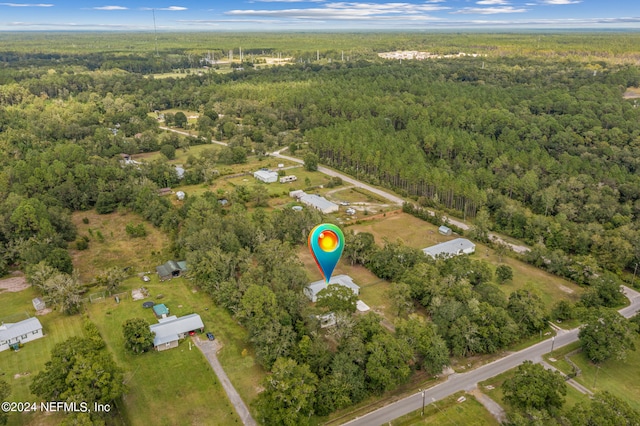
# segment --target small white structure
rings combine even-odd
[[[278,166],[278,168],[282,169],[284,166],[284,164],[283,163],[279,163]]]
[[[356,307],[358,312],[366,312],[370,310],[370,307],[360,300],[359,299],[356,303]]]
[[[346,214],[349,215],[354,215],[356,214],[356,210],[352,208],[347,208],[346,210]]]
[[[293,182],[297,180],[297,177],[294,175],[288,175],[290,176],[285,176],[280,178],[279,181],[281,183],[286,183]]]
[[[292,210],[297,211],[302,211],[303,209],[303,207],[301,206],[294,206],[293,205]]]
[[[182,191],[177,191],[176,193],[177,199],[181,201],[184,200],[186,193]]]
[[[299,200],[300,198],[306,194],[303,190],[295,190],[289,192],[289,196],[291,197]]]
[[[329,313],[322,315],[317,315],[316,317],[320,322],[320,328],[326,328],[331,327],[336,325],[336,317],[334,312],[329,312]]]
[[[44,336],[41,324],[37,318],[31,318],[15,323],[0,324],[0,351],[4,351],[17,344],[22,344],[40,338]]]
[[[259,170],[255,172],[254,173],[254,178],[265,183],[274,183],[278,181],[278,173],[274,171],[266,170]]]
[[[453,240],[445,242],[423,249],[423,252],[427,255],[435,259],[437,257],[451,257],[463,254],[471,254],[475,252],[475,244],[468,240],[462,238],[458,238]]]
[[[45,309],[46,307],[46,303],[39,297],[37,297],[31,300],[35,310],[38,311],[40,311]]]
[[[446,235],[447,236],[452,235],[452,230],[448,227],[443,225],[438,228],[438,232],[442,235]]]
[[[313,194],[304,194],[300,199],[301,202],[320,211],[325,214],[333,213],[339,211],[339,206],[336,204],[327,200],[326,198]]]
[[[343,275],[332,276],[327,285],[324,279],[311,283],[304,288],[304,293],[314,304],[317,300],[317,296],[319,292],[325,289],[330,285],[335,284],[343,286],[351,289],[355,295],[359,295],[359,291],[360,287],[356,284],[355,284],[350,276],[342,274]]]

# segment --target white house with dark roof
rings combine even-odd
[[[44,337],[42,326],[39,320],[34,317],[15,323],[2,323],[0,326],[0,351],[3,351],[16,344],[21,344]]]
[[[178,341],[186,337],[191,331],[198,331],[202,332],[204,329],[204,325],[199,314],[190,314],[179,318],[175,316],[161,318],[157,324],[150,325],[150,331],[155,333],[154,342],[154,350],[161,351],[176,347],[178,346]]]
[[[424,254],[433,258],[442,257],[452,257],[464,254],[471,254],[475,252],[475,244],[466,239],[461,238],[458,238],[448,241],[429,247],[423,249]]]
[[[342,274],[343,275],[332,276],[327,284],[324,279],[311,283],[304,288],[304,293],[314,304],[317,300],[318,293],[328,287],[328,285],[337,284],[348,288],[352,290],[355,295],[359,295],[359,291],[360,287],[356,284],[355,284],[350,276]]]

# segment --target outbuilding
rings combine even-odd
[[[333,213],[339,211],[339,206],[323,197],[313,194],[303,194],[299,199],[299,201],[307,205],[320,211],[325,214]]]
[[[452,257],[464,254],[471,254],[475,252],[475,244],[466,239],[460,238],[456,238],[456,239],[445,242],[423,249],[423,252],[434,259],[438,257]]]
[[[442,235],[448,236],[452,235],[452,229],[448,227],[443,225],[438,228],[438,232]]]
[[[260,181],[266,183],[274,183],[278,181],[278,173],[274,171],[266,170],[259,170],[255,172],[254,173],[254,178],[255,178]]]
[[[304,293],[311,301],[315,303],[319,292],[325,289],[330,285],[334,284],[343,286],[348,288],[352,290],[355,295],[359,295],[359,291],[360,287],[356,284],[355,284],[350,276],[343,274],[335,276],[333,276],[330,279],[328,285],[323,278],[323,280],[316,281],[311,283],[304,288]]]
[[[158,275],[161,281],[162,281],[176,277],[180,277],[183,273],[187,271],[187,266],[185,261],[180,261],[168,260],[165,264],[157,266],[156,269]]]

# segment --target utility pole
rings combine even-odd
[[[552,357],[553,355],[554,344],[555,340],[555,336],[553,336],[552,339],[551,354]]]
[[[424,416],[425,400],[425,390],[420,389],[420,390],[422,394],[422,407],[421,416]]]
[[[600,369],[600,365],[598,364],[595,377],[594,378],[593,388],[595,389],[596,385],[597,377],[598,377],[598,373]]]
[[[637,271],[638,265],[638,263],[635,263],[633,279],[632,280],[632,287],[634,287],[635,283],[635,279]]]

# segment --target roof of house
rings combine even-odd
[[[175,316],[168,317],[160,320],[157,324],[150,325],[151,332],[155,332],[154,345],[155,346],[174,341],[179,339],[179,334],[188,332],[199,329],[203,329],[204,325],[199,314],[190,314],[179,318]]]
[[[320,291],[328,287],[327,285],[336,284],[350,288],[354,290],[359,291],[360,287],[356,284],[355,284],[350,276],[342,274],[343,275],[332,276],[330,279],[328,284],[323,280],[316,281],[311,283],[305,287],[310,290],[313,296],[317,296]]]
[[[37,298],[32,299],[32,303],[35,309],[39,309],[38,306],[44,306],[46,305],[43,299],[39,298],[41,297],[35,297]]]
[[[16,323],[9,323],[0,325],[0,341],[7,341],[26,334],[42,329],[42,326],[40,322],[37,318],[33,317]]]
[[[178,271],[178,270],[183,272],[187,270],[186,261],[180,261],[169,260],[165,264],[157,266],[156,270],[159,276],[167,276],[171,275],[174,271]]]
[[[264,179],[277,179],[278,177],[278,173],[274,171],[266,170],[259,170],[255,172],[254,173],[254,177]]]
[[[323,211],[329,209],[337,209],[338,205],[334,203],[329,201],[325,198],[314,194],[305,194],[300,197],[300,201],[304,202],[304,203],[312,206]]]
[[[457,238],[452,240],[445,242],[429,247],[423,249],[424,253],[433,257],[437,257],[438,255],[453,256],[460,254],[463,250],[470,249],[475,249],[475,244],[470,241],[466,239],[461,238]]]
[[[165,314],[165,315],[169,313],[169,309],[167,308],[165,304],[157,304],[153,306],[153,309],[156,314],[157,315],[161,316],[161,315]]]

